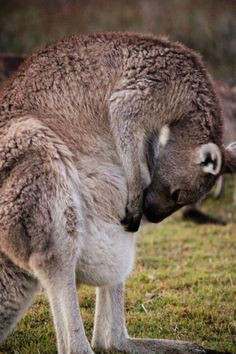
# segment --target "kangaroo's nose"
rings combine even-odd
[[[147,217],[148,221],[153,222],[158,222],[159,216],[158,210],[156,205],[152,203],[144,203],[144,215]]]

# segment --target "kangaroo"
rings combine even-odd
[[[0,231],[0,342],[6,338],[28,307],[41,285],[45,288],[49,300],[56,333],[58,354],[91,354],[95,350],[107,351],[114,349],[129,353],[149,354],[154,353],[218,353],[188,342],[167,340],[147,340],[130,338],[125,326],[124,313],[124,283],[133,266],[135,251],[136,235],[133,231],[137,229],[143,212],[150,221],[158,222],[185,204],[193,203],[207,193],[221,173],[236,171],[235,143],[226,149],[222,144],[222,120],[219,104],[210,78],[199,56],[184,46],[166,39],[148,35],[104,33],[99,34],[76,36],[60,41],[27,59],[15,75],[9,80],[0,93]],[[75,284],[85,283],[97,287],[95,322],[91,348],[86,336],[80,314]],[[159,151],[159,143],[165,146]]]
[[[26,58],[26,56],[25,55],[21,55],[7,54],[8,53],[2,54],[0,52],[0,84],[10,76],[19,66]]]

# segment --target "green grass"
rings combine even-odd
[[[130,335],[138,337],[163,338],[169,338],[193,341],[211,348],[236,353],[236,227],[236,217],[235,208],[232,204],[232,180],[227,183],[226,197],[222,200],[216,201],[209,198],[204,202],[203,209],[213,215],[222,217],[228,222],[227,226],[217,226],[211,225],[197,226],[189,222],[182,222],[180,212],[167,219],[159,225],[145,224],[142,229],[137,248],[137,258],[135,270],[128,280],[126,294],[126,319]],[[51,354],[56,353],[55,337],[47,301],[44,296],[40,295],[16,329],[7,339],[1,349],[0,353],[9,354]],[[95,296],[93,288],[81,287],[79,294],[83,317],[88,337],[91,339]]]

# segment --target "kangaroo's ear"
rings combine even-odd
[[[231,173],[236,173],[236,141],[227,146],[224,153],[224,165],[222,170],[222,174]]]
[[[202,169],[205,173],[209,173],[215,175],[216,175],[220,172],[222,165],[222,156],[221,152],[219,148],[216,144],[212,143],[208,143],[206,144],[202,144],[197,150],[197,162],[202,168]]]

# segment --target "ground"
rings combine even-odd
[[[235,208],[232,204],[233,181],[228,179],[226,194],[223,200],[216,201],[209,197],[204,203],[203,207],[204,211],[223,218],[229,223],[225,226],[204,225],[198,226],[181,220],[181,211],[158,225],[145,224],[142,228],[138,243],[137,257],[135,270],[128,280],[126,294],[126,318],[130,335],[138,337],[167,338],[193,341],[211,348],[236,353],[236,217]],[[0,350],[0,354],[56,354],[55,337],[47,301],[44,296],[40,295],[16,329],[8,338]],[[82,313],[88,337],[91,338],[92,331],[95,295],[93,288],[81,287],[79,294]]]

